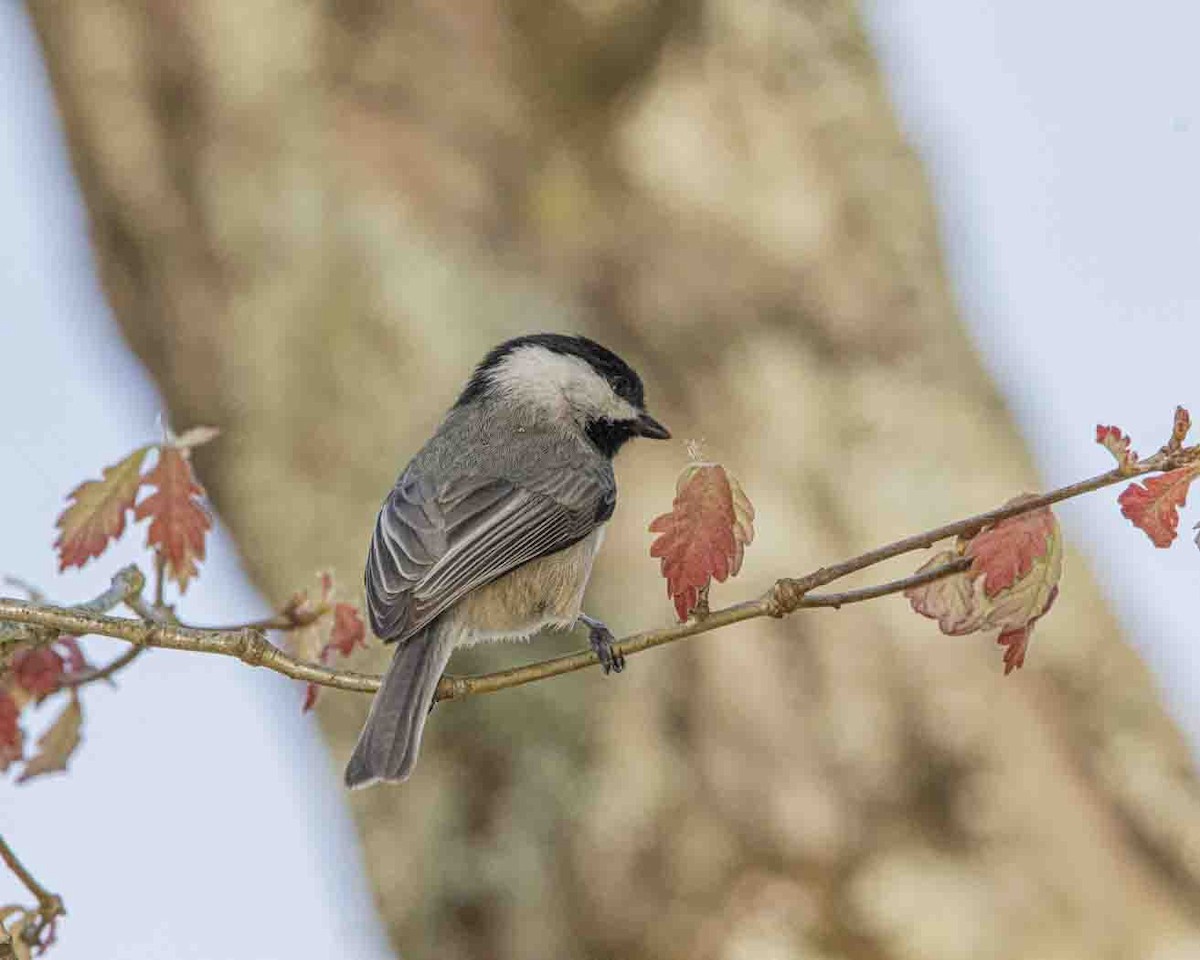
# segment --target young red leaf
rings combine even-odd
[[[133,508],[138,489],[142,482],[141,468],[149,447],[138,449],[117,464],[104,468],[101,479],[83,482],[67,496],[72,502],[57,519],[56,525],[60,532],[55,544],[59,557],[60,572],[71,566],[80,567],[91,558],[102,554],[111,540],[118,538],[124,531],[127,511]]]
[[[1114,457],[1117,461],[1119,470],[1123,473],[1130,473],[1138,460],[1138,456],[1131,448],[1131,439],[1115,426],[1096,425],[1096,442],[1104,446]]]
[[[185,591],[189,581],[197,574],[197,563],[205,558],[205,536],[211,525],[211,519],[201,500],[203,489],[196,480],[186,451],[169,445],[160,447],[158,464],[145,476],[145,482],[157,488],[155,492],[137,504],[135,515],[137,519],[151,518],[146,544],[155,550],[157,557],[164,563],[167,576],[178,584],[181,591]]]
[[[24,735],[19,723],[20,707],[5,686],[0,685],[0,773],[5,772],[10,764],[21,759],[23,755]]]
[[[984,590],[988,597],[993,597],[1002,590],[1010,588],[1015,582],[1028,574],[1036,560],[1045,556],[1057,534],[1057,522],[1048,506],[1037,510],[1006,519],[979,533],[968,544],[964,555],[973,558],[972,574],[982,574],[984,578]],[[1024,495],[1008,502],[1005,506],[1014,505],[1031,496]]]
[[[81,741],[82,712],[79,697],[72,695],[66,707],[50,727],[37,742],[38,751],[29,759],[16,782],[21,783],[33,778],[54,772],[65,770],[71,756]]]
[[[345,657],[350,655],[357,646],[365,646],[365,625],[356,607],[347,603],[336,603],[333,613],[334,618],[328,638],[321,648],[317,660],[323,664],[328,664],[335,654]],[[306,692],[301,712],[307,712],[314,706],[320,690],[319,686],[310,682],[306,686]]]
[[[1061,573],[1061,541],[1056,535],[1053,548],[1045,560],[1039,560],[1028,577],[1018,583],[1013,589],[998,596],[989,615],[985,618],[983,629],[1000,628],[1001,632],[997,638],[999,644],[1006,647],[1004,658],[1006,676],[1013,670],[1023,666],[1029,642],[1036,623],[1049,612],[1058,595],[1058,583]]]
[[[1026,575],[990,599],[990,605],[982,621],[981,629],[1000,629],[1004,631],[1016,629],[1032,623],[1048,612],[1056,597],[1062,568],[1062,541],[1057,531],[1048,539],[1049,547],[1046,554],[1035,561]]]
[[[938,621],[941,632],[947,635],[959,636],[978,631],[989,606],[979,587],[979,581],[962,573],[907,589],[904,594],[917,613]],[[918,574],[944,566],[959,557],[954,550],[945,550],[935,555],[917,570]]]
[[[661,535],[651,544],[650,555],[660,559],[662,575],[666,578],[668,595],[672,598],[680,621],[686,621],[713,578],[722,582],[740,570],[745,548],[753,539],[753,507],[735,479],[719,464],[692,464],[686,467],[678,477],[672,512],[654,518],[648,529]]]
[[[22,650],[14,654],[10,662],[10,674],[12,683],[18,690],[18,699],[22,699],[20,692],[25,693],[31,699],[38,701],[59,690],[64,670],[64,658],[49,646],[35,648]]]
[[[333,622],[327,646],[344,656],[349,656],[357,646],[365,647],[365,625],[356,607],[351,604],[342,602],[335,604],[333,612]]]
[[[1057,595],[1062,563],[1062,543],[1057,521],[1048,507],[1002,521],[974,536],[963,552],[974,561],[967,572],[904,591],[916,612],[938,620],[941,631],[949,635],[962,635],[978,631],[999,630],[998,642],[1005,647],[1005,675],[1023,664],[1033,627],[1049,610]],[[931,558],[918,572],[945,565],[958,555],[948,549]],[[1009,502],[1019,503],[1026,496]]]
[[[1178,509],[1185,506],[1189,485],[1200,473],[1200,467],[1188,466],[1157,476],[1147,478],[1141,483],[1132,483],[1118,497],[1122,515],[1147,534],[1156,547],[1163,548],[1169,547],[1177,535],[1179,517]]]
[[[336,656],[347,657],[359,646],[365,646],[365,625],[356,607],[352,604],[341,602],[334,604],[329,632],[323,641],[319,639],[313,624],[291,632],[289,646],[291,651],[297,658],[328,664]],[[321,687],[315,684],[307,683],[302,711],[306,712],[314,706]],[[328,602],[332,595],[332,582],[326,574],[322,576],[322,603]]]
[[[1006,648],[1003,657],[1005,677],[1015,669],[1019,669],[1023,666],[1032,630],[1033,624],[1031,623],[1016,629],[1003,632],[997,636],[997,643]]]
[[[63,635],[52,645],[63,657],[65,670],[69,673],[79,672],[91,668],[79,644],[77,637],[69,635]]]

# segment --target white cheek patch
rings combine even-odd
[[[617,421],[632,419],[639,415],[633,406],[616,394],[606,380],[582,361],[579,362],[587,367],[589,376],[572,381],[566,385],[565,393],[571,406],[588,418],[605,418]]]
[[[619,421],[636,418],[639,412],[629,403],[614,392],[608,382],[583,359],[554,352],[537,345],[528,345],[517,349],[501,360],[489,374],[490,382],[513,400],[545,409],[554,416],[573,415],[580,419],[606,418]]]

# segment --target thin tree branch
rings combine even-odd
[[[140,595],[146,580],[137,566],[131,564],[121,569],[113,576],[109,587],[93,599],[74,605],[70,609],[88,613],[103,613],[129,601],[131,597]],[[0,645],[28,641],[50,642],[58,636],[56,631],[39,630],[37,624],[18,626],[0,619]],[[33,597],[30,602],[42,603],[38,598]],[[22,585],[22,589],[29,589]]]
[[[116,673],[133,663],[143,653],[146,648],[141,646],[133,646],[104,666],[89,670],[79,671],[63,675],[59,685],[63,688],[76,688],[110,678]]]
[[[146,623],[162,622],[171,622],[173,617],[165,607],[155,607],[146,603],[140,591],[128,595],[124,601],[124,605],[138,615]]]
[[[746,620],[762,617],[781,617],[803,608],[837,607],[888,595],[965,570],[963,559],[912,577],[848,592],[811,595],[811,591],[848,575],[954,536],[969,536],[997,522],[1149,473],[1170,470],[1200,462],[1199,445],[1175,450],[1164,449],[1124,470],[1116,469],[1089,479],[910,536],[796,579],[781,579],[759,598],[714,611],[700,619],[631,635],[613,646],[625,656]],[[138,647],[156,647],[218,654],[233,657],[295,679],[344,690],[372,693],[379,688],[379,676],[336,670],[298,659],[267,641],[263,630],[276,628],[278,617],[228,629],[205,629],[181,625],[168,610],[152,611],[137,607],[138,590],[124,593],[125,603],[145,618],[138,621],[110,616],[81,607],[64,607],[0,598],[0,619],[75,635],[96,634],[124,640]],[[445,700],[503,689],[593,666],[599,662],[591,650],[485,675],[442,677],[435,698]]]
[[[4,584],[15,588],[24,592],[29,600],[36,602],[40,602],[46,599],[45,593],[35,585],[23,579],[10,575],[5,575],[0,581]]]
[[[369,692],[378,688],[379,678],[372,675],[333,671],[319,665],[300,660],[269,643],[261,630],[248,627],[219,631],[180,626],[175,624],[138,621],[99,614],[88,614],[69,608],[0,599],[0,619],[39,625],[75,635],[94,634],[120,639],[141,647],[154,647],[210,653],[233,657],[255,666],[263,666],[292,678],[339,688]]]
[[[435,700],[459,699],[466,696],[491,692],[587,668],[599,662],[595,652],[589,650],[484,675],[442,677]],[[746,620],[777,615],[772,612],[777,585],[758,599],[738,604],[712,612],[702,619],[633,635],[613,645],[613,650],[626,656]],[[964,557],[928,571],[878,585],[839,593],[818,594],[801,597],[790,610],[825,608],[839,609],[843,606],[893,594],[964,572],[970,567],[972,560]]]
[[[47,904],[58,899],[56,895],[47,890],[29,871],[21,862],[4,838],[0,835],[0,857],[9,869],[35,898],[40,905]]]
[[[176,622],[171,610],[159,601],[153,606],[146,603],[142,595],[144,580],[139,570],[134,566],[120,571],[114,581],[115,586],[118,577],[123,578],[128,590],[123,599],[124,604],[139,616],[145,623],[172,623]],[[133,646],[105,666],[85,671],[64,675],[60,685],[64,688],[76,688],[110,678],[116,673],[133,663],[145,650],[145,646]],[[161,597],[162,575],[162,562],[156,564],[156,596]]]
[[[289,606],[271,616],[242,624],[222,626],[215,626],[179,623],[195,629],[214,630],[226,632],[246,629],[287,632],[303,628],[317,622],[333,610],[333,604],[323,603],[311,608]]]
[[[968,570],[972,564],[971,558],[961,557],[944,565],[924,572],[870,587],[838,593],[830,593],[805,596],[799,605],[803,608],[828,608],[839,609],[844,605],[865,601],[892,594],[903,592],[913,587],[925,585]]]
[[[130,599],[140,594],[145,585],[145,578],[137,566],[131,564],[118,571],[113,577],[109,588],[92,600],[74,606],[75,609],[85,612],[102,613],[110,610],[124,603],[128,604]]]
[[[1147,473],[1168,471],[1200,461],[1200,445],[1171,452],[1165,448],[1125,470],[1116,469],[1089,479],[914,535],[880,547],[838,564],[822,568],[800,579],[779,581],[775,588],[777,608],[771,616],[781,616],[790,612],[801,597],[809,591],[861,570],[909,552],[930,547],[936,542],[950,537],[970,536],[997,522],[1116,484]]]
[[[49,927],[53,938],[53,926],[56,920],[67,913],[61,897],[45,888],[22,863],[2,836],[0,836],[0,858],[10,870],[34,897],[37,903],[37,924],[33,929],[28,931],[28,942],[41,945],[43,934]]]

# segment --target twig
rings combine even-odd
[[[87,613],[103,613],[124,603],[128,604],[130,597],[139,596],[144,587],[145,578],[137,566],[131,564],[119,570],[111,579],[110,586],[94,598],[72,606],[71,609]],[[37,624],[11,630],[12,624],[0,620],[0,644],[28,641],[50,642],[58,636],[56,631],[37,630]],[[34,599],[30,602],[41,603],[41,600]]]
[[[28,942],[41,945],[43,933],[49,928],[53,937],[53,926],[57,919],[66,914],[65,906],[60,896],[49,891],[39,882],[21,862],[4,838],[0,835],[0,858],[10,870],[34,897],[37,903],[38,922],[34,929],[28,932]]]
[[[147,604],[142,595],[145,580],[136,566],[128,567],[118,573],[118,577],[124,576],[129,588],[122,601],[146,623],[178,623],[171,609],[161,602],[163,575],[163,564],[159,560],[156,564],[156,602],[154,606]],[[146,650],[145,646],[134,646],[103,667],[65,675],[61,682],[62,688],[76,688],[110,678],[116,673],[133,663]]]
[[[153,607],[146,603],[140,591],[129,595],[124,599],[124,604],[140,617],[146,623],[164,622],[172,622],[174,616],[165,608]]]
[[[333,610],[333,604],[322,603],[314,607],[288,607],[272,616],[241,624],[217,626],[178,623],[193,629],[226,632],[248,629],[266,632],[271,630],[285,632],[300,629],[317,622]]]
[[[952,537],[973,535],[983,529],[1005,519],[1023,514],[1152,472],[1168,471],[1200,461],[1200,444],[1171,453],[1165,449],[1125,470],[1115,469],[1104,474],[999,508],[898,540],[838,564],[820,569],[798,580],[781,580],[775,587],[778,610],[771,614],[778,617],[792,611],[797,600],[809,591],[858,571],[912,551],[929,548],[936,542]]]
[[[155,647],[213,653],[238,658],[251,665],[262,666],[292,678],[345,690],[374,693],[381,679],[374,675],[334,670],[294,657],[268,642],[261,630],[250,627],[219,631],[157,623],[150,623],[13,600],[0,600],[0,617],[52,627],[63,632],[104,635],[132,643],[136,649]],[[471,694],[489,692],[580,669],[599,663],[591,650],[482,676],[444,677],[439,685],[437,699],[458,699]],[[636,634],[615,645],[627,655],[744,620],[771,615],[771,590],[759,599],[713,612],[705,619]],[[945,567],[881,585],[843,593],[803,597],[796,607],[838,607],[883,596],[961,572],[970,562],[956,561]]]
[[[94,634],[124,640],[141,647],[154,647],[212,653],[233,657],[255,666],[263,666],[292,678],[339,688],[369,692],[378,688],[379,678],[371,675],[333,671],[319,665],[300,660],[269,643],[261,630],[246,627],[222,631],[207,630],[164,623],[147,622],[98,614],[88,614],[70,608],[33,604],[22,601],[0,599],[0,619],[38,625],[77,635]]]
[[[144,651],[146,647],[138,646],[133,646],[104,666],[89,670],[79,671],[63,675],[59,685],[63,688],[76,688],[109,678],[135,661]]]
[[[4,838],[0,834],[0,857],[9,869],[35,898],[40,905],[50,903],[59,899],[38,882],[21,862]]]
[[[94,599],[74,606],[75,609],[85,612],[102,613],[128,602],[132,597],[139,596],[145,585],[145,577],[136,565],[131,564],[118,571],[113,577],[109,587]]]
[[[458,699],[470,695],[491,692],[587,668],[599,662],[595,652],[588,650],[557,658],[484,675],[443,677],[436,693],[436,700]],[[706,618],[633,635],[613,645],[613,650],[627,656],[681,639],[754,618],[772,616],[773,588],[757,600],[741,603],[709,613]],[[943,566],[905,578],[870,587],[838,593],[821,594],[801,597],[790,610],[840,607],[893,594],[964,572],[971,564],[970,558],[960,558]]]
[[[905,591],[910,588],[927,584],[967,570],[971,567],[973,561],[967,557],[962,557],[939,567],[918,574],[870,587],[845,592],[814,595],[804,597],[800,604],[801,608],[820,608],[824,607],[838,609],[844,605],[868,600]]]
[[[130,608],[146,623],[176,623],[173,613],[165,605],[157,604],[152,607],[143,599],[144,578],[136,566],[125,567],[114,578],[114,587],[120,577],[126,586],[126,593],[123,598],[124,605]],[[110,678],[116,673],[133,663],[145,650],[145,646],[134,646],[103,667],[65,675],[59,685],[64,688],[76,688]],[[155,592],[161,595],[161,562],[157,566],[158,581]]]
[[[0,581],[4,584],[15,588],[24,592],[29,600],[36,602],[40,602],[46,599],[45,592],[33,584],[25,580],[15,576],[9,575],[5,575]]]
[[[1166,449],[1124,470],[1114,470],[1071,485],[907,537],[796,579],[780,579],[762,597],[711,612],[703,619],[634,634],[613,646],[625,656],[746,620],[762,617],[781,617],[803,608],[839,607],[892,594],[966,570],[965,560],[955,561],[939,569],[879,585],[841,593],[811,595],[811,591],[856,572],[951,537],[971,535],[994,523],[1149,473],[1170,470],[1200,461],[1200,445],[1172,451]],[[131,591],[124,601],[143,617],[142,622],[71,608],[0,598],[0,619],[77,635],[96,634],[124,640],[138,647],[156,647],[220,654],[306,682],[350,691],[375,692],[381,680],[378,676],[329,668],[296,658],[267,641],[263,631],[277,628],[278,617],[220,630],[182,626],[168,609],[150,611],[138,607],[138,591]],[[595,654],[590,650],[485,675],[442,677],[436,699],[446,700],[499,690],[593,666],[599,662]]]

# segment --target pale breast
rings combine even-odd
[[[454,618],[481,640],[527,637],[544,626],[570,626],[578,617],[595,555],[603,539],[603,527],[599,527],[583,540],[558,552],[530,562],[510,573],[468,594],[455,608]]]

